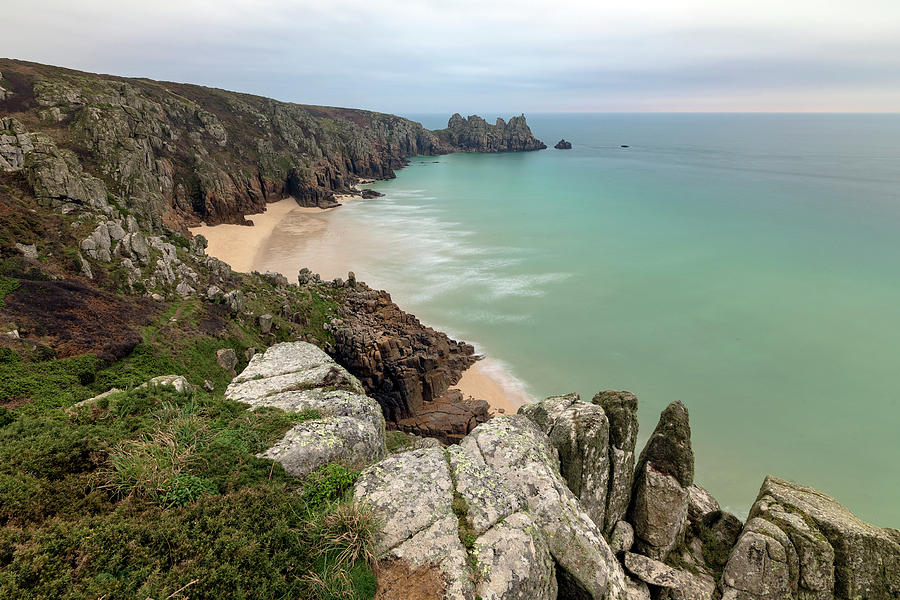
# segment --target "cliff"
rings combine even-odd
[[[28,132],[47,134],[57,144],[59,153],[70,152],[88,174],[95,178],[87,194],[97,202],[112,201],[158,231],[163,224],[174,229],[203,220],[209,223],[243,222],[243,215],[261,211],[266,203],[291,194],[304,206],[333,206],[333,192],[346,192],[356,178],[391,178],[408,156],[445,153],[453,150],[421,125],[396,116],[369,111],[293,104],[256,96],[185,84],[99,75],[8,59],[0,59],[0,114],[15,118]],[[78,200],[79,190],[47,189],[38,191],[51,201]],[[16,160],[14,151],[0,152]]]
[[[465,152],[483,152],[490,153],[531,151],[545,149],[546,145],[534,137],[523,115],[511,118],[508,123],[498,117],[494,125],[490,125],[482,118],[474,114],[465,119],[457,113],[450,118],[446,129],[433,131],[437,138],[445,144]]]
[[[587,403],[575,394],[553,397],[489,421],[486,404],[446,391],[475,359],[472,347],[435,331],[353,277],[327,282],[302,268],[295,283],[278,274],[240,273],[205,253],[205,239],[180,234],[185,223],[235,219],[286,192],[313,206],[329,206],[331,194],[361,176],[389,177],[409,153],[523,150],[538,147],[522,117],[493,126],[455,115],[448,130],[432,133],[405,119],[363,111],[302,106],[200,87],[94,75],[4,59],[0,88],[0,597],[211,598],[529,598],[782,600],[787,598],[894,599],[900,596],[900,532],[863,523],[838,502],[813,489],[768,476],[744,524],[695,483],[689,412],[679,401],[665,408],[643,451],[637,454],[637,397],[625,391],[603,391]]]

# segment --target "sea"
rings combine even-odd
[[[711,491],[725,509],[745,517],[767,473],[812,486],[838,499],[862,518],[882,526],[900,527],[900,115],[790,114],[528,114],[529,126],[550,147],[538,152],[414,157],[395,179],[371,184],[384,197],[350,203],[326,215],[341,230],[367,238],[351,260],[367,284],[389,290],[395,301],[427,323],[470,342],[536,398],[577,391],[585,400],[604,389],[626,389],[638,395],[642,446],[666,404],[679,399],[690,411],[697,483]],[[405,115],[431,128],[445,127],[447,115]],[[571,151],[552,148],[561,137],[572,142]]]

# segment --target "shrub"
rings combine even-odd
[[[359,477],[359,471],[348,469],[338,463],[331,463],[320,468],[309,475],[304,482],[303,498],[311,509],[319,509],[328,504],[343,499]]]

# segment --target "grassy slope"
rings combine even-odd
[[[142,340],[129,354],[117,359],[90,353],[60,353],[51,332],[35,325],[26,340],[0,337],[0,599],[13,598],[302,598],[370,598],[374,593],[375,579],[367,558],[374,527],[371,516],[348,501],[347,494],[356,474],[334,466],[304,482],[288,477],[277,463],[254,456],[280,437],[292,424],[312,415],[289,415],[277,410],[250,412],[242,405],[224,400],[223,391],[232,376],[216,363],[216,349],[233,348],[239,358],[238,371],[246,364],[245,349],[303,337],[329,341],[323,325],[341,301],[333,289],[282,288],[261,275],[233,275],[245,295],[248,314],[230,315],[223,305],[192,299],[153,303],[143,323],[132,323]],[[6,330],[23,324],[9,307],[24,304],[22,294],[37,283],[78,277],[69,225],[43,210],[13,182],[0,182],[0,205],[6,209],[0,225],[0,307]],[[126,303],[136,303],[140,292],[95,263],[95,281],[81,283]],[[198,391],[182,395],[166,388],[136,389],[145,380],[163,374],[184,374]],[[37,242],[42,258],[38,261],[24,261],[11,246],[14,241]],[[277,315],[271,335],[261,335],[254,319],[263,312]],[[125,390],[85,407],[72,409],[75,403],[112,388]],[[205,380],[214,383],[214,392],[200,391]]]

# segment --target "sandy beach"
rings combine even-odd
[[[532,400],[522,386],[508,375],[501,365],[489,358],[484,358],[464,372],[461,379],[454,388],[459,389],[465,395],[485,400],[489,403],[495,414],[515,414],[520,406]]]
[[[370,241],[333,226],[328,217],[329,211],[336,210],[300,207],[292,197],[268,204],[265,213],[247,215],[253,226],[227,224],[211,226],[205,224],[190,230],[193,234],[202,234],[208,241],[207,253],[228,263],[236,271],[280,272],[293,282],[300,267],[306,267],[319,274],[326,280],[346,276],[348,271],[354,270],[363,281],[368,267],[359,260],[376,252],[376,247],[367,247]],[[490,404],[495,414],[512,414],[531,398],[519,382],[509,374],[500,363],[486,357],[468,369],[455,387],[467,395],[482,399]],[[343,195],[335,198],[340,202],[356,200],[359,196]]]

